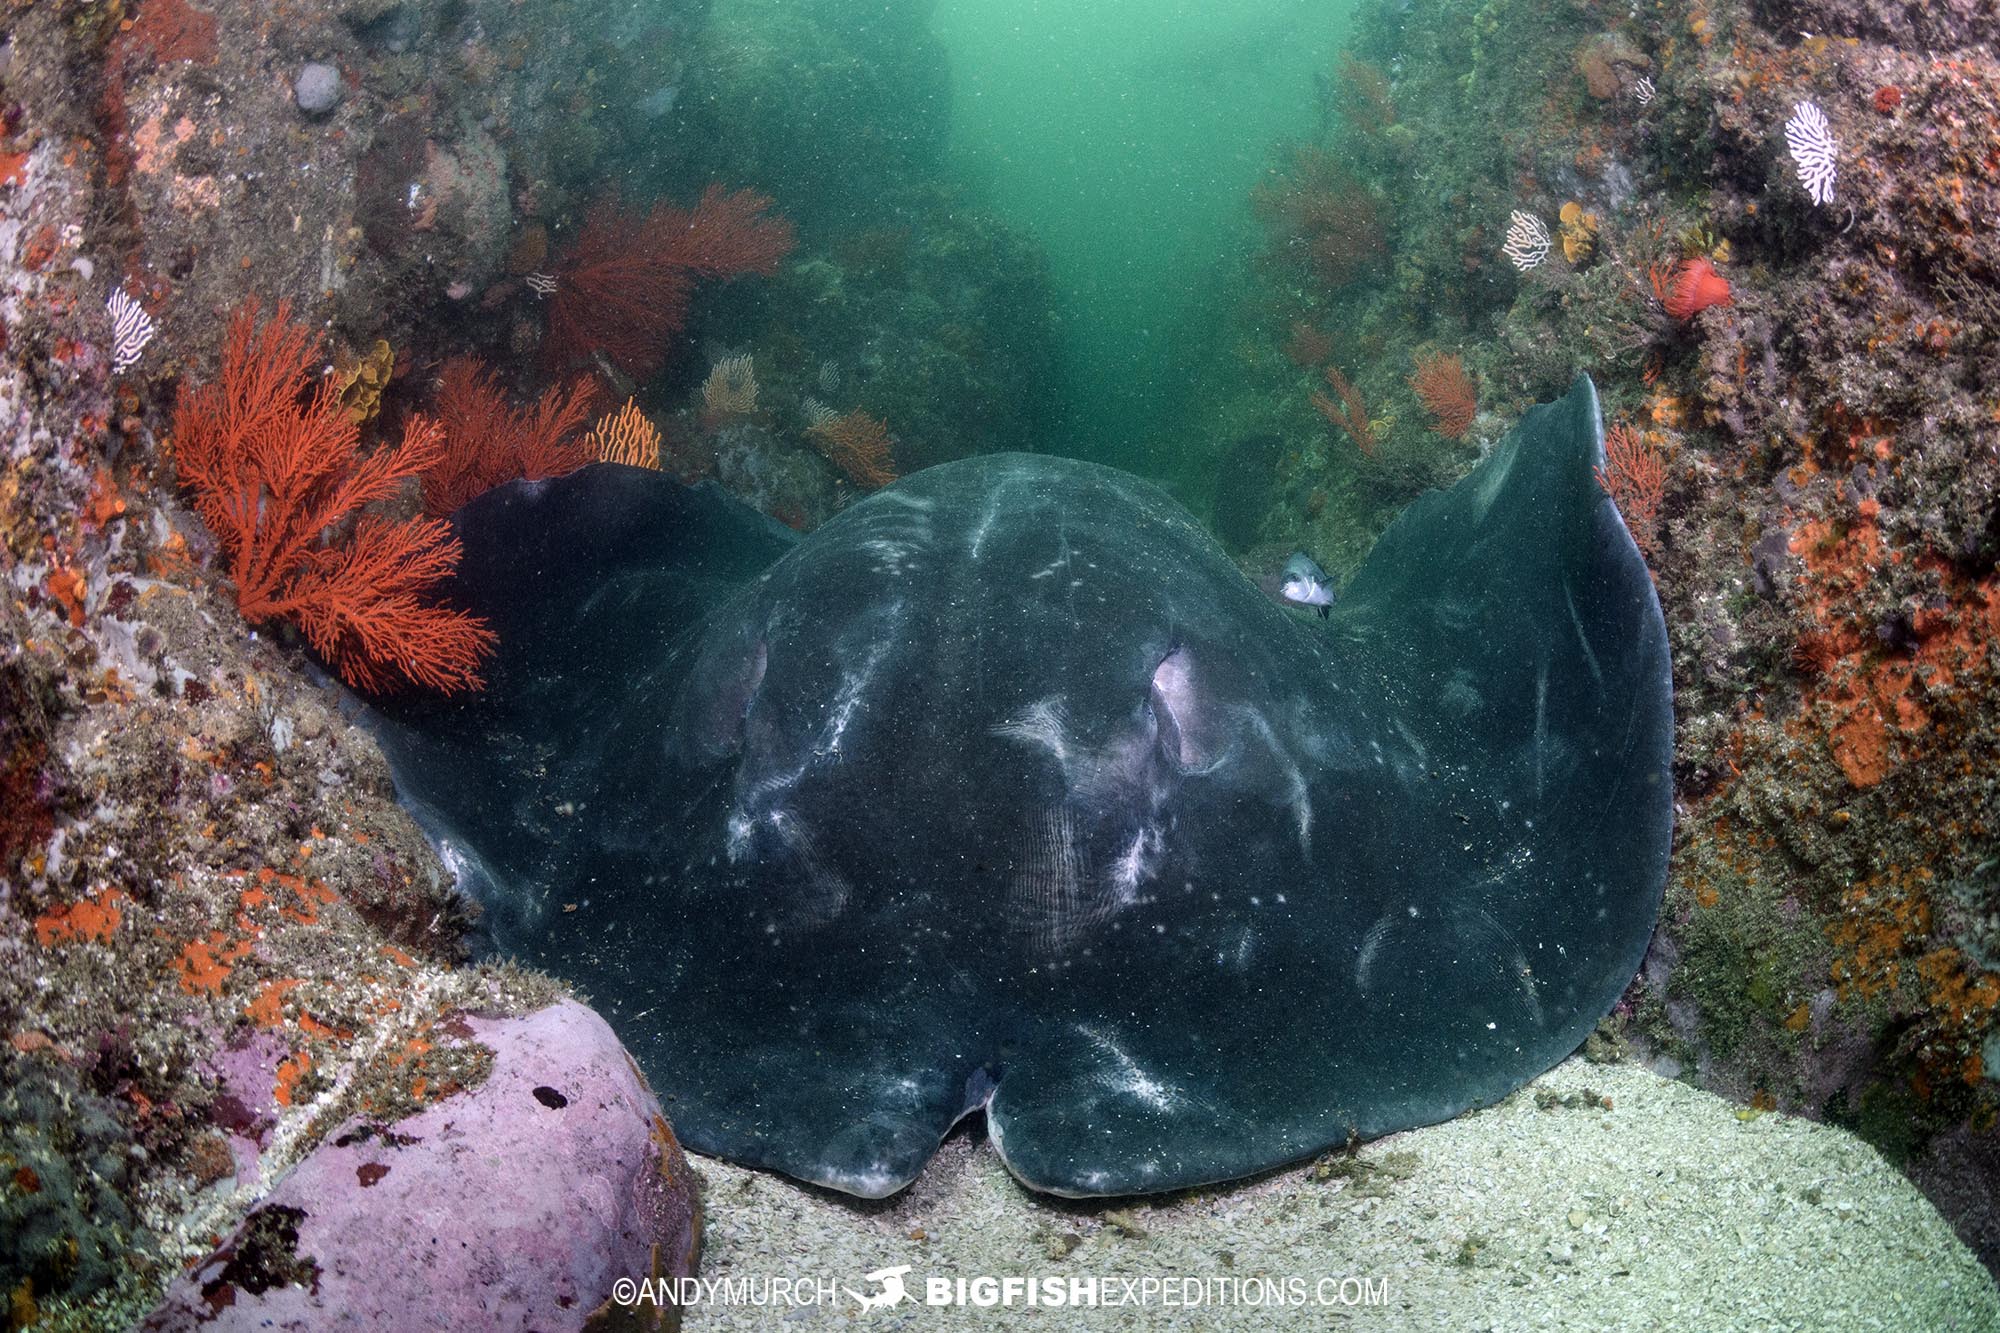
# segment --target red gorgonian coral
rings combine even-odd
[[[1272,171],[1252,189],[1251,206],[1266,226],[1274,257],[1305,269],[1329,290],[1337,289],[1377,269],[1388,253],[1377,203],[1364,185],[1323,149],[1309,147],[1296,150],[1289,172]]]
[[[1646,443],[1635,428],[1623,423],[1614,426],[1604,438],[1605,463],[1594,471],[1600,487],[1613,499],[1634,539],[1649,565],[1656,563],[1659,517],[1667,476],[1666,462],[1657,450]]]
[[[1285,354],[1295,365],[1306,369],[1318,367],[1328,361],[1333,353],[1333,342],[1330,336],[1304,321],[1293,321],[1290,337],[1284,347]]]
[[[1469,429],[1477,413],[1477,385],[1465,369],[1459,356],[1431,353],[1418,358],[1414,374],[1409,381],[1410,387],[1432,415],[1437,433],[1450,439],[1461,439]]]
[[[260,326],[255,300],[240,305],[229,323],[219,379],[203,385],[182,384],[174,413],[174,455],[181,483],[191,491],[195,509],[223,547],[240,612],[253,623],[283,618],[295,623],[316,651],[354,687],[381,692],[409,682],[448,692],[482,687],[478,664],[495,640],[484,621],[426,600],[426,594],[456,567],[462,553],[447,524],[437,519],[397,520],[366,511],[438,462],[444,434],[434,421],[412,416],[398,445],[362,454],[357,427],[330,380],[313,376],[320,338],[305,326],[290,323],[288,302]]]
[[[792,225],[784,218],[763,216],[772,200],[749,189],[731,193],[712,183],[692,211],[662,202],[643,215],[623,209],[614,200],[602,199],[591,209],[578,236],[554,266],[548,329],[543,345],[543,361],[557,370],[587,366],[600,354],[623,374],[643,380],[665,364],[669,339],[685,325],[692,280],[697,277],[725,277],[747,272],[770,275],[795,243]]]
[[[515,479],[536,479],[564,475],[595,458],[582,429],[593,417],[598,395],[593,381],[587,376],[547,389],[532,406],[515,408],[484,366],[476,357],[463,356],[450,359],[441,370],[436,406],[445,432],[440,458],[422,474],[422,490],[426,512],[441,518],[486,491]]]
[[[868,489],[875,489],[895,481],[898,475],[891,451],[892,442],[886,423],[857,408],[843,415],[828,413],[809,427],[808,434],[820,452],[854,483]]]
[[[1371,426],[1361,394],[1336,366],[1329,364],[1324,371],[1325,380],[1338,396],[1339,402],[1316,388],[1310,394],[1311,404],[1332,424],[1341,427],[1365,456],[1373,457],[1377,450]]]

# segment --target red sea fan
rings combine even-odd
[[[726,277],[748,272],[768,276],[776,272],[777,265],[795,246],[793,225],[784,218],[762,216],[773,200],[750,189],[731,193],[714,183],[708,186],[692,212],[668,206],[657,207],[647,220],[668,260],[704,277]]]
[[[637,379],[647,378],[665,362],[669,340],[684,327],[694,277],[727,277],[746,272],[770,275],[794,244],[794,230],[786,219],[763,216],[771,199],[748,189],[731,193],[712,183],[692,211],[661,203],[642,217],[603,200],[592,208],[577,239],[556,264],[544,360],[562,370],[589,363],[600,354],[621,372]]]
[[[448,361],[441,371],[436,407],[444,428],[444,446],[438,461],[423,472],[422,488],[426,512],[442,518],[485,491],[519,478],[538,479],[572,472],[595,457],[581,431],[594,414],[596,392],[593,380],[581,376],[565,386],[551,386],[531,407],[515,408],[478,358],[463,356]]]
[[[1273,168],[1251,191],[1252,208],[1266,227],[1273,256],[1305,270],[1328,290],[1336,290],[1376,270],[1388,253],[1379,207],[1362,183],[1324,150],[1310,147],[1297,150],[1288,171]]]
[[[595,417],[600,397],[597,381],[581,376],[566,385],[556,385],[544,390],[532,405],[514,412],[517,429],[513,443],[519,477],[531,480],[563,475],[597,459],[583,430]]]
[[[1665,459],[1629,425],[1619,423],[1606,434],[1604,442],[1605,463],[1594,471],[1600,487],[1613,499],[1648,564],[1657,564],[1660,511],[1668,477]]]
[[[397,521],[363,510],[396,494],[443,456],[443,431],[426,417],[412,417],[399,447],[360,453],[358,430],[330,380],[313,376],[320,341],[308,328],[290,323],[287,302],[260,328],[254,300],[239,307],[229,324],[219,380],[198,387],[184,381],[174,413],[174,452],[180,479],[227,558],[240,612],[252,622],[289,618],[331,666],[356,688],[383,692],[408,682],[448,692],[482,687],[477,666],[495,640],[484,621],[425,600],[429,589],[455,568],[462,551],[443,523],[432,520]]]
[[[1474,420],[1477,410],[1477,387],[1458,356],[1433,353],[1419,358],[1408,384],[1434,417],[1434,429],[1442,436],[1455,440],[1463,438]]]
[[[543,344],[544,362],[561,370],[589,364],[600,353],[620,371],[637,379],[648,378],[665,360],[667,340],[684,326],[691,282],[688,270],[664,256],[644,217],[624,210],[608,199],[593,205],[577,238],[555,265],[548,328]]]
[[[858,408],[842,416],[829,416],[811,426],[808,433],[822,454],[856,484],[867,489],[876,489],[895,481],[898,475],[892,457],[892,441],[885,423]]]
[[[1350,437],[1361,452],[1371,458],[1375,455],[1376,445],[1363,400],[1359,392],[1336,366],[1330,364],[1323,369],[1326,381],[1339,397],[1339,402],[1315,388],[1309,395],[1312,405],[1332,424],[1340,426]]]
[[[1293,321],[1290,337],[1284,347],[1285,354],[1295,365],[1303,369],[1315,368],[1329,361],[1333,353],[1333,342],[1330,336],[1303,321]]]

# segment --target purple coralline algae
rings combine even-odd
[[[182,1274],[144,1327],[149,1330],[450,1327],[551,1332],[582,1329],[621,1277],[691,1276],[700,1232],[692,1173],[653,1096],[602,1019],[573,1000],[514,1019],[463,1018],[457,1039],[491,1049],[491,1070],[482,1083],[390,1125],[360,1116],[343,1125],[287,1174],[207,1259]]]

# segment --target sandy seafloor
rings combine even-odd
[[[1441,1329],[2000,1329],[2000,1290],[1928,1202],[1867,1145],[1841,1130],[1775,1113],[1761,1115],[1636,1066],[1597,1066],[1574,1058],[1495,1107],[1362,1146],[1356,1165],[1323,1180],[1307,1165],[1242,1184],[1147,1200],[1083,1203],[1038,1197],[1014,1183],[983,1136],[955,1133],[914,1186],[890,1201],[861,1202],[706,1158],[696,1162],[706,1184],[705,1279],[792,1276],[875,1293],[863,1273],[906,1263],[913,1300],[863,1315],[851,1297],[826,1306],[689,1307],[688,1331],[784,1326],[949,1329],[1027,1320],[1048,1328],[1126,1329],[1299,1326]],[[1324,1277],[1386,1281],[1387,1303],[1369,1306],[994,1308],[920,1305],[930,1277],[1055,1277],[1140,1278],[1298,1278],[1309,1302]]]

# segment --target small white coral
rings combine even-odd
[[[1548,257],[1552,244],[1552,238],[1546,226],[1538,217],[1520,210],[1511,212],[1510,224],[1503,252],[1519,271],[1527,271],[1539,265]]]
[[[106,304],[113,326],[111,369],[114,374],[122,373],[136,363],[155,332],[155,325],[142,307],[120,287],[111,292]]]
[[[756,410],[758,390],[752,357],[746,353],[723,357],[715,362],[702,387],[704,406],[710,416],[720,418],[748,415]]]
[[[1824,206],[1832,199],[1837,170],[1838,143],[1831,132],[1829,122],[1823,111],[1814,102],[1807,101],[1796,104],[1792,117],[1785,125],[1785,135],[1799,181],[1816,205]]]

